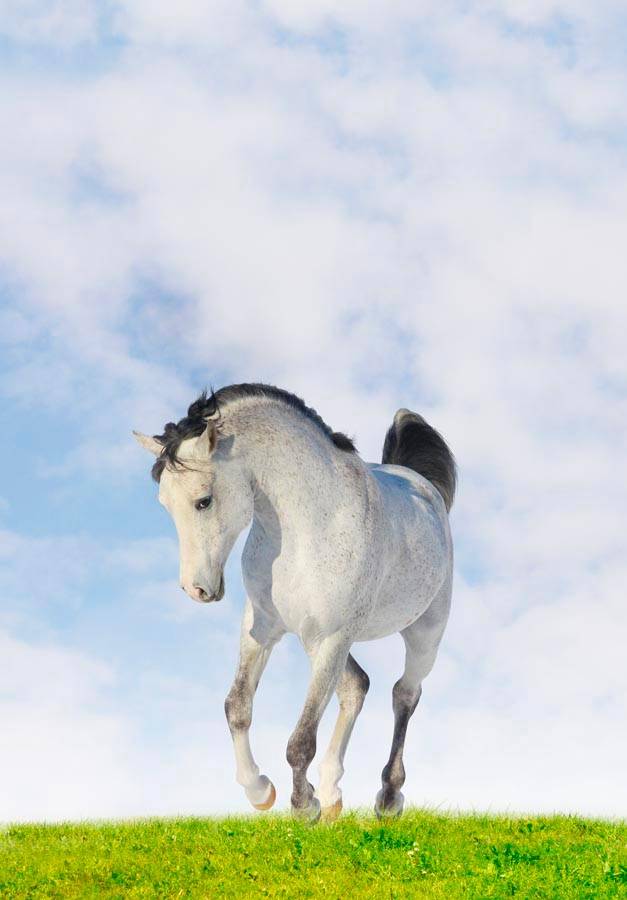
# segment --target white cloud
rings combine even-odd
[[[222,773],[227,762],[224,747],[220,746],[220,759],[210,752],[214,716],[223,719],[219,705],[208,708],[205,692],[184,683],[179,684],[150,677],[141,685],[143,721],[129,699],[109,690],[115,675],[111,667],[57,645],[29,644],[1,633],[0,652],[7,665],[0,694],[3,734],[0,744],[0,821],[73,819],[175,813],[183,809],[200,814],[216,803],[226,810]],[[187,698],[186,711],[192,710],[190,695],[193,691],[196,703],[192,719],[187,721],[173,702],[179,690]],[[145,741],[152,720],[156,721],[157,740]]]
[[[31,646],[1,632],[0,643],[3,671],[0,705],[3,723],[3,738],[0,744],[0,769],[2,776],[0,787],[0,818],[4,821],[15,819],[68,817],[86,815],[90,800],[106,809],[109,792],[119,790],[120,777],[125,790],[131,787],[121,765],[124,752],[124,737],[115,716],[92,708],[99,698],[99,692],[111,682],[112,674],[109,668],[82,655],[54,646]]]
[[[50,44],[65,48],[70,48],[83,42],[96,40],[98,29],[98,5],[91,0],[35,0],[0,0],[0,32],[6,38],[27,44]]]

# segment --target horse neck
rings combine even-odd
[[[302,535],[311,530],[319,531],[324,520],[341,506],[351,502],[350,486],[355,480],[346,477],[350,463],[355,464],[359,457],[338,450],[320,428],[293,410],[269,403],[238,418],[237,432],[245,442],[246,464],[255,487],[254,520],[269,532],[280,529],[283,536],[292,529]]]

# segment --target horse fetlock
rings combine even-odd
[[[319,820],[321,815],[321,805],[319,801],[313,794],[313,789],[311,796],[305,805],[298,805],[294,803],[294,793],[292,796],[291,810],[294,817],[313,824]]]
[[[404,804],[404,796],[401,791],[394,790],[391,786],[386,786],[379,791],[376,797],[374,810],[378,818],[387,817],[399,817],[402,812]]]
[[[397,756],[393,761],[385,766],[382,773],[382,782],[383,790],[389,789],[393,791],[399,791],[405,782],[406,776],[404,765],[401,757]]]
[[[315,795],[320,802],[323,811],[338,804],[341,810],[342,804],[342,792],[337,786],[337,782],[329,783],[325,784],[321,782],[317,790],[315,791]]]
[[[328,805],[321,805],[321,819],[325,822],[330,823],[336,820],[341,814],[343,806],[341,796],[335,803]]]
[[[274,785],[267,776],[263,775],[258,777],[255,781],[245,786],[245,792],[248,799],[255,808],[259,810],[268,810],[273,806],[276,799],[276,791]]]
[[[296,777],[294,779],[293,791],[291,797],[291,804],[293,808],[303,808],[308,806],[315,794],[313,786],[306,778]]]

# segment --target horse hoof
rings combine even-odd
[[[338,819],[343,807],[342,800],[340,797],[332,806],[322,807],[321,812],[321,817],[322,821],[329,823]]]
[[[252,803],[253,807],[258,810],[262,811],[269,810],[274,804],[276,800],[276,791],[273,783],[269,780],[269,790],[267,798],[263,801],[259,803]]]
[[[385,796],[384,790],[381,790],[377,795],[374,808],[376,816],[380,819],[385,818],[395,818],[400,816],[403,810],[404,802],[404,796],[400,791],[393,795],[391,802]],[[384,803],[384,799],[389,802]]]
[[[299,808],[292,806],[292,815],[296,818],[300,819],[311,824],[315,824],[320,819],[321,813],[321,809],[320,804],[317,798],[313,797],[308,807]]]

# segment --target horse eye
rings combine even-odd
[[[210,506],[212,501],[212,497],[210,495],[202,498],[195,502],[195,506],[196,510],[201,511],[206,509]]]

